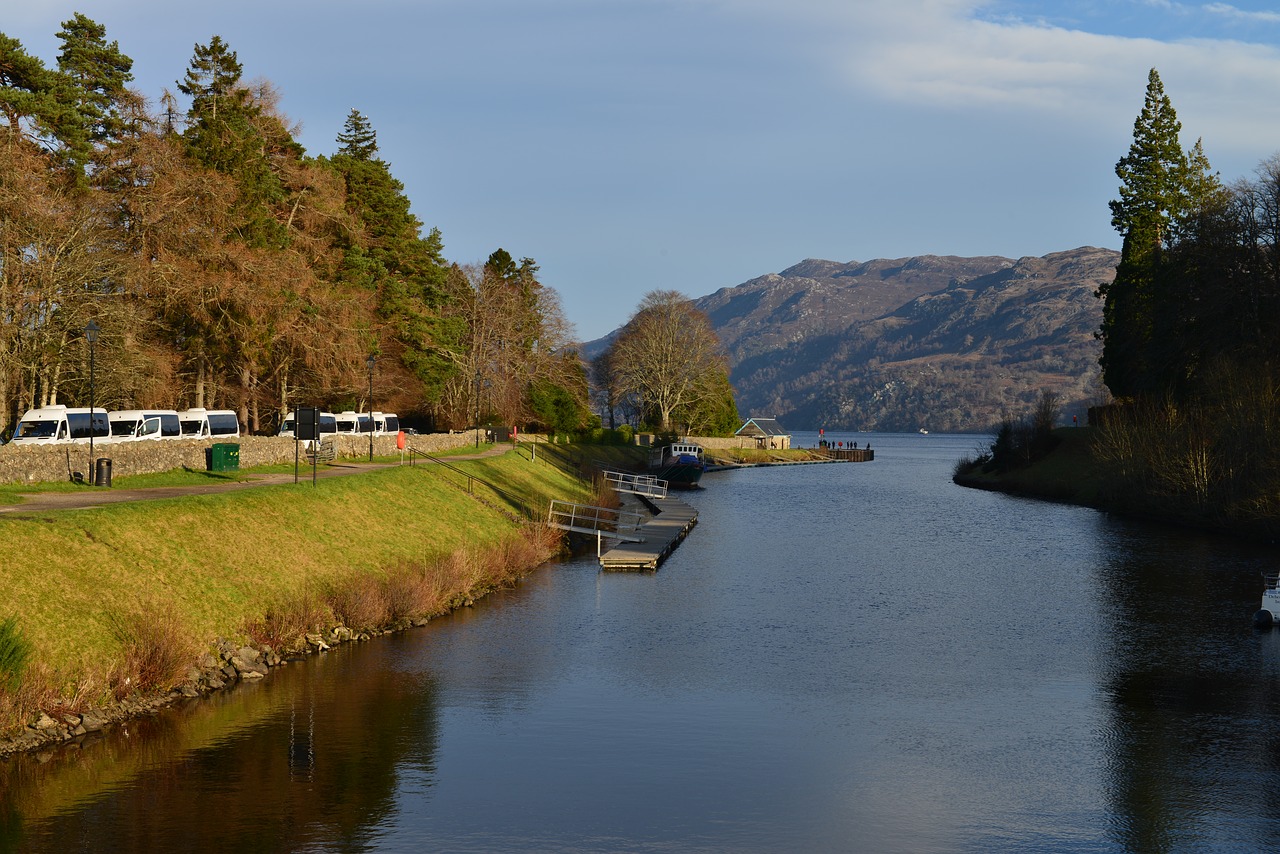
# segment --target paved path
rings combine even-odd
[[[0,515],[24,515],[54,511],[88,509],[121,502],[151,500],[237,491],[267,485],[293,484],[295,476],[292,472],[264,474],[248,474],[244,481],[225,481],[206,484],[132,489],[99,487],[89,487],[73,492],[44,492],[22,493],[23,503],[10,505],[0,505]],[[351,475],[398,466],[402,463],[363,463],[346,460],[320,466],[316,472],[317,479]],[[463,455],[453,455],[443,458],[449,462],[470,460],[503,455],[511,449],[506,446],[498,446],[486,451]],[[312,476],[310,465],[298,469],[298,485],[310,483]],[[421,460],[415,465],[434,465],[430,460]]]

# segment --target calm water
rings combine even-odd
[[[707,475],[706,488],[687,498],[700,510],[700,525],[656,574],[601,574],[592,557],[542,569],[515,589],[419,630],[348,648],[279,670],[264,682],[136,724],[79,749],[0,765],[0,849],[42,851],[871,851],[1259,851],[1280,849],[1280,632],[1256,634],[1250,624],[1274,550],[1113,519],[1092,511],[960,489],[948,481],[953,461],[976,446],[976,437],[859,435],[878,451],[875,463],[758,469]]]

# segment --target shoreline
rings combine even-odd
[[[564,539],[503,504],[517,498],[531,507],[553,497],[590,497],[592,486],[578,477],[578,466],[595,448],[539,452],[537,463],[516,452],[464,461],[478,491],[486,481],[501,483],[504,494],[472,495],[443,470],[406,466],[368,467],[352,476],[323,478],[320,490],[273,484],[206,494],[94,506],[90,512],[38,508],[0,516],[0,526],[9,543],[28,554],[56,553],[58,566],[109,567],[105,577],[89,582],[107,588],[120,580],[121,589],[87,590],[73,583],[29,584],[19,565],[0,568],[9,582],[0,596],[0,614],[13,613],[36,652],[18,691],[0,697],[5,720],[0,736],[0,757],[76,744],[118,724],[267,676],[272,669],[344,644],[417,627],[512,584],[555,557]],[[193,655],[152,687],[125,679],[127,655],[106,627],[121,615],[122,600],[145,612],[182,615]],[[412,593],[424,604],[371,620],[359,617],[372,601],[403,601]],[[364,521],[353,510],[363,513],[381,504],[387,518]],[[166,558],[174,551],[186,558],[176,566]]]

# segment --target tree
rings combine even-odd
[[[1159,288],[1164,253],[1202,208],[1220,198],[1221,188],[1198,141],[1190,154],[1182,150],[1179,140],[1181,125],[1156,70],[1151,68],[1143,107],[1134,124],[1133,140],[1127,154],[1118,161],[1115,172],[1120,179],[1119,198],[1111,201],[1112,224],[1123,237],[1122,254],[1114,281],[1099,288],[1097,295],[1105,300],[1103,324],[1099,335],[1103,341],[1102,363],[1105,383],[1118,399],[1156,391],[1166,382],[1153,356],[1153,348],[1169,328],[1166,322],[1162,331],[1157,319],[1170,317],[1169,295]]]
[[[679,415],[687,422],[699,408],[724,397],[730,389],[727,380],[727,361],[721,350],[719,341],[706,315],[694,308],[681,293],[670,290],[654,290],[645,295],[637,309],[614,343],[612,359],[621,389],[637,395],[662,431],[672,431]]]
[[[105,27],[76,12],[57,34],[62,43],[62,50],[58,57],[58,68],[66,82],[67,99],[83,119],[84,138],[82,148],[76,152],[77,160],[82,164],[90,158],[90,144],[103,144],[118,137],[124,131],[124,122],[119,103],[132,79],[132,59],[120,52],[117,41],[107,43]]]
[[[336,154],[367,162],[375,157],[378,150],[375,132],[366,116],[362,115],[358,110],[353,108],[349,114],[344,125],[344,130],[336,137],[341,146]]]
[[[195,44],[193,57],[182,81],[177,82],[178,90],[192,99],[191,114],[193,118],[216,119],[220,104],[230,98],[237,102],[241,100],[239,84],[243,70],[236,53],[215,33],[208,45]]]

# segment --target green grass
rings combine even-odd
[[[50,512],[31,517],[0,517],[0,535],[8,558],[0,567],[0,614],[15,614],[24,637],[31,641],[35,657],[71,684],[87,673],[103,673],[120,650],[111,626],[124,615],[162,611],[174,615],[192,636],[209,644],[219,636],[234,637],[246,621],[261,616],[273,603],[362,575],[385,573],[390,567],[429,560],[462,548],[492,545],[519,528],[507,515],[458,489],[436,465],[375,470],[355,475],[198,496],[110,505],[89,510]],[[588,488],[566,473],[570,452],[540,449],[538,464],[517,453],[454,465],[493,482],[544,512],[550,498],[586,500]],[[117,484],[177,485],[209,481],[208,472],[177,472],[119,480]]]

